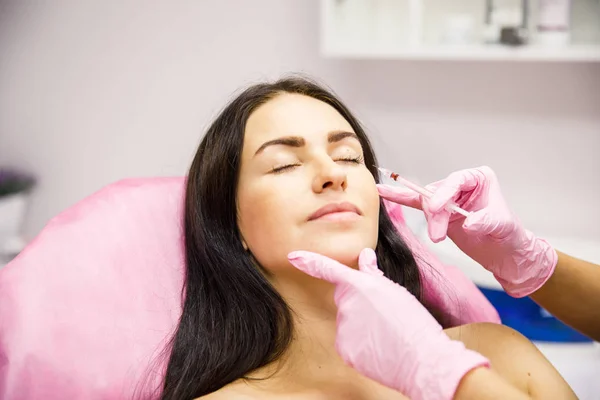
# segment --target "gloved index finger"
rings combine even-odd
[[[288,259],[292,265],[309,275],[335,284],[352,282],[356,278],[356,274],[360,274],[359,272],[336,261],[320,254],[306,251],[295,251],[288,254]]]

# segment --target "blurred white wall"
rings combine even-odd
[[[327,82],[347,101],[369,128],[382,163],[424,183],[441,178],[453,170],[487,164],[498,172],[508,201],[530,229],[545,234],[600,238],[600,64],[570,64],[475,62],[332,61],[318,55],[318,5],[316,0],[192,1],[171,2],[67,1],[51,2],[0,0],[0,164],[12,164],[31,169],[42,179],[33,199],[26,224],[26,233],[33,237],[52,216],[108,183],[129,176],[184,175],[205,127],[235,90],[249,83],[290,71],[307,72]]]

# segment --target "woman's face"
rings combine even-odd
[[[292,251],[307,250],[322,254],[354,267],[361,250],[367,247],[373,248],[377,245],[379,198],[373,177],[364,164],[362,148],[350,124],[331,106],[311,97],[294,94],[281,94],[255,110],[246,123],[237,198],[238,204],[238,221],[244,244],[263,267],[272,273],[279,274],[290,270],[287,254]]]

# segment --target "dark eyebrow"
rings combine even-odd
[[[329,143],[333,143],[338,142],[346,138],[353,138],[357,140],[359,140],[357,135],[353,132],[343,131],[333,131],[328,134],[328,141]]]
[[[275,145],[281,145],[293,147],[301,147],[305,145],[305,141],[304,138],[297,136],[288,136],[270,140],[262,144],[257,150],[254,155],[255,156],[259,154],[264,151],[267,147]],[[328,143],[335,143],[340,141],[346,138],[353,138],[358,140],[358,137],[355,133],[346,131],[333,131],[328,134]]]
[[[301,147],[305,145],[305,141],[302,137],[292,136],[287,137],[283,137],[271,140],[264,143],[259,147],[254,156],[258,155],[260,153],[270,146],[277,145],[283,145],[293,147]]]

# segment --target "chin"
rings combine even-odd
[[[352,268],[358,268],[358,260],[360,252],[365,248],[375,248],[375,246],[364,243],[353,243],[346,241],[347,242],[335,243],[328,243],[322,242],[308,250],[325,256],[326,256]]]

